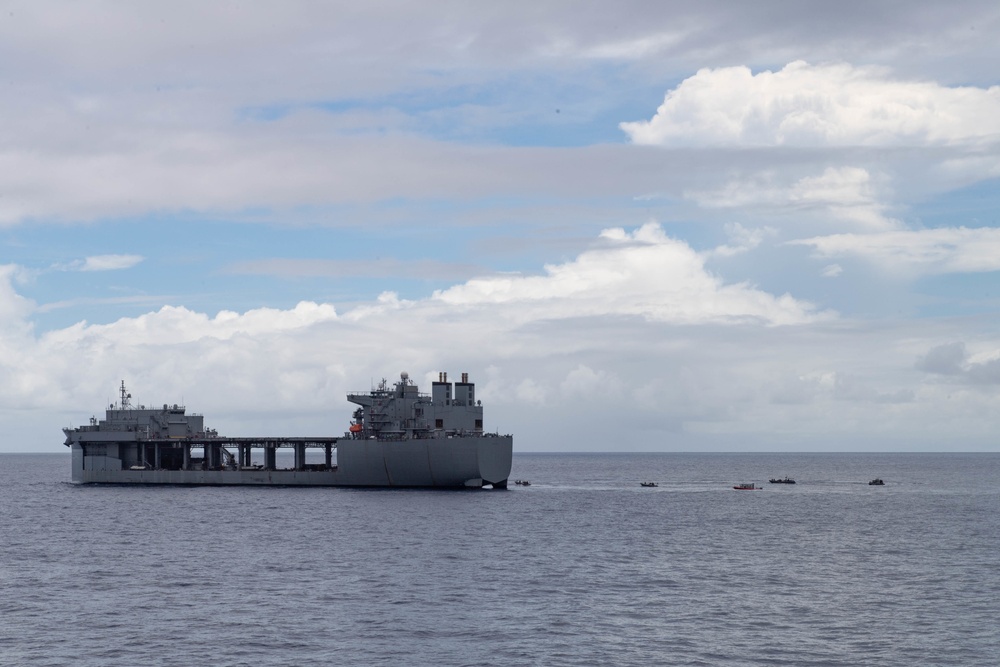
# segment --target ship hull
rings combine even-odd
[[[258,467],[206,470],[131,469],[122,459],[112,455],[90,456],[80,443],[72,443],[72,480],[77,483],[123,484],[300,486],[477,488],[485,486],[505,489],[512,463],[512,438],[508,436],[456,437],[409,440],[342,440],[336,443],[337,463],[324,469],[262,469]]]

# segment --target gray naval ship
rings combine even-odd
[[[216,431],[205,428],[203,415],[188,414],[184,406],[165,404],[161,407],[134,406],[122,380],[118,402],[109,407],[103,420],[92,417],[88,425],[63,429],[72,452],[72,479],[75,483],[396,487],[506,487],[512,461],[512,436],[484,432],[482,406],[475,396],[475,386],[463,372],[461,382],[449,383],[446,373],[440,373],[429,394],[421,393],[405,371],[392,386],[385,380],[368,392],[347,394],[347,400],[358,405],[344,437],[220,437]]]

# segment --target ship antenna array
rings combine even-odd
[[[131,394],[127,393],[124,380],[122,380],[120,390],[120,409],[127,409],[131,407],[129,399],[131,398]]]

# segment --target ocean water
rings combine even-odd
[[[0,665],[117,665],[484,665],[998,665],[1000,653],[1000,454],[771,454],[515,455],[513,477],[532,481],[505,491],[464,491],[80,486],[69,484],[69,455],[0,455]],[[736,492],[731,485],[745,480],[764,484],[761,491]],[[767,478],[790,475],[797,485],[767,485]],[[876,475],[887,482],[883,488],[866,484]]]

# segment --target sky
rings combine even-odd
[[[990,2],[508,2],[0,2],[0,430],[0,451],[64,452],[62,429],[101,415],[124,380],[136,404],[182,403],[223,435],[341,435],[354,407],[344,397],[407,371],[425,391],[442,370],[454,381],[467,371],[485,407],[485,428],[514,435],[515,452],[736,451],[1000,451],[1000,7]]]

